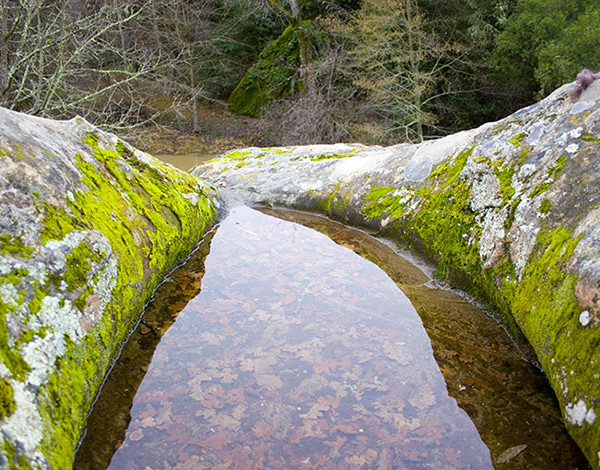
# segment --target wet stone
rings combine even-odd
[[[112,372],[89,419],[87,435],[78,452],[74,467],[123,469],[380,468],[485,469],[506,461],[514,468],[587,468],[580,454],[566,434],[550,389],[535,368],[523,360],[499,326],[480,310],[452,293],[427,286],[427,278],[390,249],[367,235],[320,218],[297,213],[272,213],[308,225],[328,234],[240,206],[208,237],[186,266],[173,274],[158,290]]]

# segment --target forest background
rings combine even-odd
[[[562,84],[573,80],[581,68],[600,69],[600,6],[596,0],[66,0],[3,0],[0,4],[0,106],[49,118],[70,118],[79,115],[126,138],[147,151],[159,151],[166,140],[176,147],[190,146],[212,152],[250,145],[266,146],[311,143],[358,142],[383,145],[434,138],[500,118],[547,95]]]

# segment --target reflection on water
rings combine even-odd
[[[186,154],[158,154],[153,156],[184,171],[188,171],[200,163],[208,161],[217,157],[215,155],[198,152]]]
[[[551,399],[535,370],[516,357],[505,337],[479,338],[473,308],[454,296],[435,299],[420,273],[388,253],[390,249],[357,232],[330,223],[333,238],[351,251],[310,229],[245,208],[235,208],[184,269],[174,273],[159,291],[114,369],[88,422],[89,430],[76,459],[75,468],[110,468],[119,469],[384,468],[486,469],[497,463],[498,468],[573,468],[582,459],[563,432]],[[431,342],[414,307],[393,281],[404,286],[427,323]],[[378,261],[387,257],[387,274],[352,251]],[[543,426],[548,445],[540,445],[538,426]],[[456,316],[454,325],[448,323],[450,316]],[[506,418],[511,412],[526,413]],[[517,389],[508,385],[518,379]],[[322,218],[316,225],[327,225]]]

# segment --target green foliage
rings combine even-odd
[[[593,68],[597,63],[600,38],[597,19],[598,9],[596,0],[575,0],[567,2],[560,0],[519,0],[515,12],[508,18],[505,29],[496,39],[492,61],[498,73],[512,88],[512,93],[520,100],[531,100],[534,93],[540,91],[544,94],[552,91],[554,87],[574,79],[577,72],[583,67]]]
[[[300,63],[298,41],[294,30],[290,25],[281,36],[262,51],[255,66],[248,70],[236,88],[229,97],[228,108],[232,112],[243,115],[258,117],[266,105],[274,99],[285,96],[299,89],[299,83],[295,80],[297,73],[297,69]]]
[[[550,41],[541,48],[538,54],[538,66],[535,70],[534,75],[541,89],[541,94],[546,95],[563,84],[573,80],[581,69],[586,68],[597,69],[600,65],[600,7],[596,5],[588,8],[578,16],[576,20],[564,29],[556,39]]]

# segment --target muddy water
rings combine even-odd
[[[87,435],[77,455],[74,468],[153,469],[228,469],[377,468],[386,469],[587,468],[585,461],[564,430],[551,390],[536,369],[522,360],[500,327],[477,308],[448,292],[427,287],[425,276],[386,246],[362,233],[317,217],[291,212],[275,214],[309,225],[329,235],[246,208],[235,208],[188,262],[160,287],[110,376],[89,420]]]
[[[186,154],[158,154],[153,156],[184,171],[188,171],[198,164],[204,162],[214,159],[215,155],[198,152]]]

